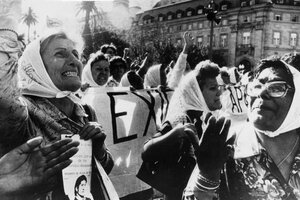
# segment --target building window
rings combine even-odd
[[[210,25],[209,21],[205,21],[204,23],[204,27],[211,27],[208,25]]]
[[[187,11],[187,16],[189,16],[187,17],[192,16],[192,11]]]
[[[192,24],[188,24],[188,30],[192,30]]]
[[[280,45],[281,36],[280,32],[274,32],[273,35],[273,44],[276,45]]]
[[[242,44],[244,45],[246,45],[250,44],[250,37],[251,33],[249,32],[244,32],[242,36]]]
[[[250,0],[249,5],[251,6],[255,4],[255,0]]]
[[[223,26],[229,25],[228,24],[228,20],[226,19],[224,19],[221,21]]]
[[[181,18],[182,17],[182,13],[177,13],[177,18]]]
[[[246,23],[250,22],[250,16],[243,16],[243,22]]]
[[[182,30],[182,26],[180,25],[177,26],[177,31],[181,31]]]
[[[186,30],[187,28],[187,24],[183,24],[182,26],[182,30]]]
[[[277,21],[282,21],[282,15],[280,14],[275,14],[274,16],[274,20]]]
[[[298,37],[297,38],[297,33],[291,33],[290,36],[290,45],[292,46],[296,46],[297,45],[297,41]]]
[[[228,5],[225,4],[221,6],[221,10],[224,11],[228,9]]]
[[[198,26],[197,22],[194,22],[193,25],[193,29],[197,29],[197,24]]]
[[[159,16],[159,20],[160,22],[163,21],[163,16]]]
[[[300,0],[294,0],[294,5],[300,5]]]
[[[198,27],[200,29],[204,28],[203,27],[203,23],[201,22],[199,22]]]
[[[173,33],[173,27],[171,25],[169,28],[169,33]]]
[[[168,15],[168,20],[172,20],[172,15],[170,15],[172,14]]]
[[[294,22],[299,22],[299,16],[294,14],[292,14],[291,17],[291,21]]]
[[[284,0],[277,0],[277,3],[280,4],[284,4]]]
[[[225,47],[228,45],[228,35],[226,34],[222,34],[220,37],[220,46],[224,48]]]
[[[198,9],[197,12],[198,15],[203,14],[203,9]]]
[[[198,38],[197,36],[197,46],[200,47],[202,46],[203,42],[203,36],[199,36]]]
[[[213,35],[212,42],[212,46],[215,47],[215,35]],[[210,35],[208,35],[207,38],[208,38],[207,43],[209,47],[210,44]]]
[[[247,6],[247,2],[246,1],[242,1],[241,3],[241,7],[246,7]]]

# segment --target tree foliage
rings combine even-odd
[[[34,24],[38,23],[37,17],[35,13],[33,11],[31,7],[29,7],[28,10],[28,12],[24,14],[23,14],[22,18],[22,22],[27,25],[28,29],[27,38],[28,36],[28,44],[30,41],[30,29],[31,25],[36,25]]]
[[[117,48],[117,55],[118,55],[122,56],[124,48],[129,47],[129,45],[126,41],[122,39],[122,35],[112,31],[106,29],[106,28],[100,27],[102,28],[95,28],[94,31],[94,35],[93,46],[95,51],[100,50],[100,47],[104,44],[108,44],[113,43]]]

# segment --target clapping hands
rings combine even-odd
[[[195,154],[196,156],[199,169],[202,175],[213,180],[219,180],[220,171],[223,165],[227,160],[229,156],[233,151],[233,144],[235,140],[235,134],[227,140],[227,137],[231,122],[223,117],[217,119],[210,114],[206,116],[206,121],[208,121],[208,126],[203,135],[200,143],[198,146],[194,146],[195,150]]]

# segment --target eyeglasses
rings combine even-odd
[[[284,97],[289,89],[293,89],[292,87],[285,82],[283,81],[278,81],[270,82],[263,84],[256,80],[256,81],[251,82],[250,81],[246,87],[246,94],[252,97],[256,97],[260,96],[261,92],[264,90],[266,90],[268,95],[271,97],[278,98]]]

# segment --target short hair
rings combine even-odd
[[[283,56],[280,58],[288,64],[294,67],[299,71],[300,71],[300,53],[298,52],[291,52],[293,53],[288,53],[283,55]]]
[[[116,56],[112,57],[109,61],[110,65],[110,70],[114,69],[117,63],[122,63],[121,67],[122,67],[126,70],[127,70],[127,66],[126,62],[122,57],[118,56]]]
[[[115,45],[112,43],[110,44],[105,44],[100,47],[100,51],[105,54],[106,54],[107,51],[110,47],[114,52],[115,55],[117,53],[117,49]]]
[[[76,195],[76,188],[78,188],[82,181],[86,181],[87,183],[87,177],[84,175],[82,175],[78,177],[75,183],[74,191],[75,197]]]
[[[293,76],[287,65],[280,59],[281,58],[276,56],[272,56],[265,59],[262,59],[255,68],[253,75],[253,78],[257,78],[261,72],[265,69],[270,68],[279,69],[283,69],[286,73],[288,76],[288,78],[287,83],[293,87],[294,87]]]
[[[194,69],[197,73],[196,78],[199,84],[201,91],[203,86],[205,84],[207,79],[210,79],[215,78],[219,75],[220,71],[219,67],[216,63],[212,62],[209,60],[204,60],[206,61],[202,61],[196,65],[195,69]]]
[[[108,58],[100,51],[98,51],[95,53],[90,55],[90,57],[88,63],[90,63],[91,68],[92,67],[94,63],[98,62],[99,61],[103,60],[108,62]]]

